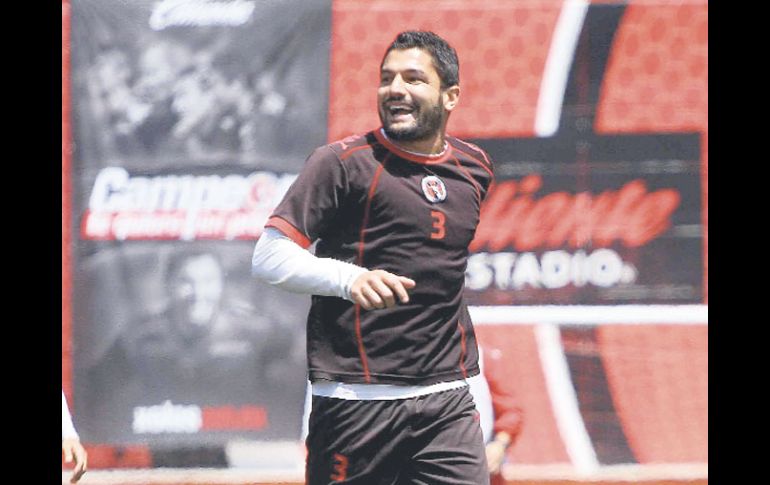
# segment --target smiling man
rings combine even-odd
[[[458,58],[453,48],[431,32],[410,31],[399,34],[384,54],[378,91],[378,108],[382,128],[317,148],[270,218],[253,254],[252,274],[284,289],[313,295],[307,326],[308,366],[313,395],[308,438],[307,478],[310,485],[338,483],[369,485],[477,485],[489,482],[482,435],[466,379],[479,373],[478,352],[473,326],[462,296],[469,245],[478,224],[481,204],[493,179],[492,165],[483,150],[446,134],[447,120],[460,99]],[[317,241],[315,255],[306,250]]]
[[[380,86],[378,90],[379,112],[385,134],[399,145],[412,151],[431,154],[442,152],[444,147],[444,134],[449,112],[455,107],[459,98],[458,72],[454,72],[447,66],[445,73],[439,74],[440,64],[434,63],[432,54],[417,47],[402,50],[392,49],[384,59],[381,67]]]

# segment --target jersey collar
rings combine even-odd
[[[441,163],[447,160],[450,156],[452,152],[452,146],[446,140],[444,150],[438,154],[421,154],[404,150],[396,145],[388,139],[384,132],[383,128],[374,131],[374,135],[380,143],[386,147],[390,151],[401,158],[418,163],[425,164],[432,164]]]

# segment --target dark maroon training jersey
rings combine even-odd
[[[343,382],[424,385],[472,376],[478,373],[478,349],[468,310],[463,301],[464,279],[469,247],[478,223],[481,204],[493,179],[492,163],[482,149],[447,135],[448,147],[440,156],[424,157],[400,150],[378,130],[362,136],[354,136],[316,149],[266,225],[279,230],[305,248],[318,239],[316,255],[353,263],[371,270],[380,269],[413,279],[417,284],[410,292],[410,302],[389,308],[366,310],[351,302],[337,297],[313,296],[308,319],[307,336],[309,375],[311,381],[328,380]]]

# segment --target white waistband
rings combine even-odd
[[[353,384],[325,381],[312,383],[312,395],[351,400],[386,400],[405,399],[448,390],[460,388],[468,385],[464,379],[438,383],[425,386],[408,386],[385,384]]]

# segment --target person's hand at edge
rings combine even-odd
[[[62,440],[62,449],[66,463],[70,463],[74,461],[74,468],[71,476],[70,483],[77,483],[87,470],[87,453],[78,439],[72,438],[66,438]]]
[[[497,432],[494,437],[486,446],[486,454],[489,472],[492,474],[496,474],[500,472],[502,464],[504,460],[506,452],[512,441],[511,436],[505,432]]]

